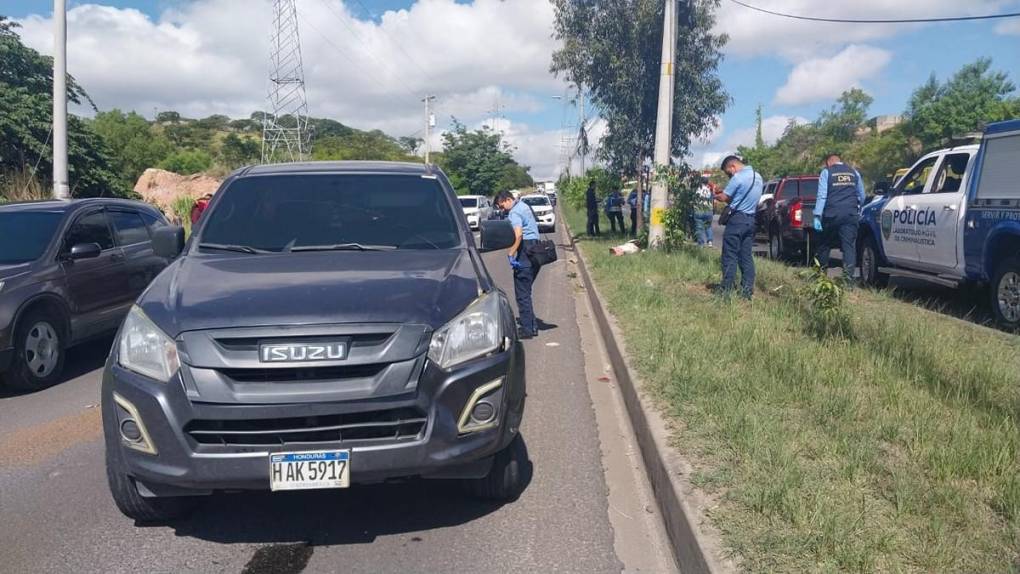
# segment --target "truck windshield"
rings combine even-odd
[[[235,252],[246,248],[248,253],[302,251],[341,246],[407,249],[448,249],[462,245],[457,223],[443,189],[436,180],[417,176],[387,175],[289,174],[240,178],[220,193],[223,195],[211,209],[200,233],[199,246],[230,246]]]
[[[12,213],[0,213],[0,264],[18,264],[30,262],[39,258],[47,248],[54,233],[64,214],[59,212],[16,212]]]

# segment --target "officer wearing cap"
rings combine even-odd
[[[818,190],[813,222],[815,231],[820,235],[815,256],[822,269],[828,269],[831,250],[838,240],[842,251],[844,278],[849,284],[853,282],[856,263],[856,245],[860,213],[865,200],[865,192],[862,179],[858,171],[844,164],[838,154],[830,153],[825,158],[819,178]]]
[[[741,273],[741,296],[747,299],[752,299],[755,276],[755,268],[753,256],[753,246],[755,230],[755,213],[763,188],[763,178],[738,156],[730,155],[723,160],[721,168],[731,178],[726,188],[715,195],[715,200],[728,204],[733,213],[726,225],[723,238],[722,257],[722,268],[723,276],[720,288],[722,294],[727,295],[733,291],[738,265]]]

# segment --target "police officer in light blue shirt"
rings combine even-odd
[[[508,258],[514,274],[515,294],[521,326],[519,336],[525,340],[537,336],[538,324],[533,308],[532,288],[540,267],[534,265],[527,254],[527,248],[537,242],[540,238],[537,221],[530,206],[523,201],[514,199],[511,193],[504,191],[496,195],[495,204],[508,213],[508,219],[515,230],[515,243],[509,248]]]
[[[838,239],[842,252],[845,281],[849,284],[853,283],[856,263],[856,244],[860,213],[865,201],[865,192],[862,178],[858,171],[844,164],[838,154],[830,153],[825,158],[819,180],[816,204],[814,210],[814,230],[820,234],[815,257],[823,270],[829,267],[830,253]]]
[[[716,194],[715,199],[723,203],[727,203],[733,212],[726,226],[723,238],[722,255],[722,281],[720,288],[721,294],[728,295],[733,291],[738,265],[741,273],[741,296],[749,300],[753,297],[755,270],[753,255],[753,247],[755,227],[755,213],[763,188],[763,178],[737,156],[729,155],[723,160],[721,168],[731,179],[724,190]]]

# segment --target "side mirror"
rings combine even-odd
[[[887,195],[891,192],[892,188],[890,182],[886,181],[880,181],[875,184],[873,191],[874,195]]]
[[[179,226],[160,227],[154,231],[152,240],[154,252],[157,256],[169,259],[174,259],[182,252],[185,244],[185,239],[184,228]]]
[[[508,220],[492,220],[480,222],[481,247],[481,251],[486,252],[510,248],[514,243],[516,238],[513,226]]]
[[[97,243],[80,243],[80,244],[73,245],[69,254],[69,259],[74,261],[79,260],[96,258],[100,256],[102,251],[101,246]]]

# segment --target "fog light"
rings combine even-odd
[[[121,421],[120,428],[124,446],[147,454],[156,455],[157,451],[143,422],[136,407],[129,401],[115,392],[112,399],[128,416],[118,415]]]
[[[471,413],[472,421],[476,423],[486,423],[491,421],[495,416],[496,411],[494,406],[488,402],[482,401],[477,404],[473,409]]]
[[[502,386],[504,379],[499,378],[477,388],[470,396],[458,421],[458,431],[463,434],[489,429],[496,425],[496,409],[490,402],[481,400],[486,396],[496,391]]]
[[[139,428],[136,422],[130,418],[121,422],[120,428],[122,437],[129,442],[137,442],[141,440],[142,436]]]

